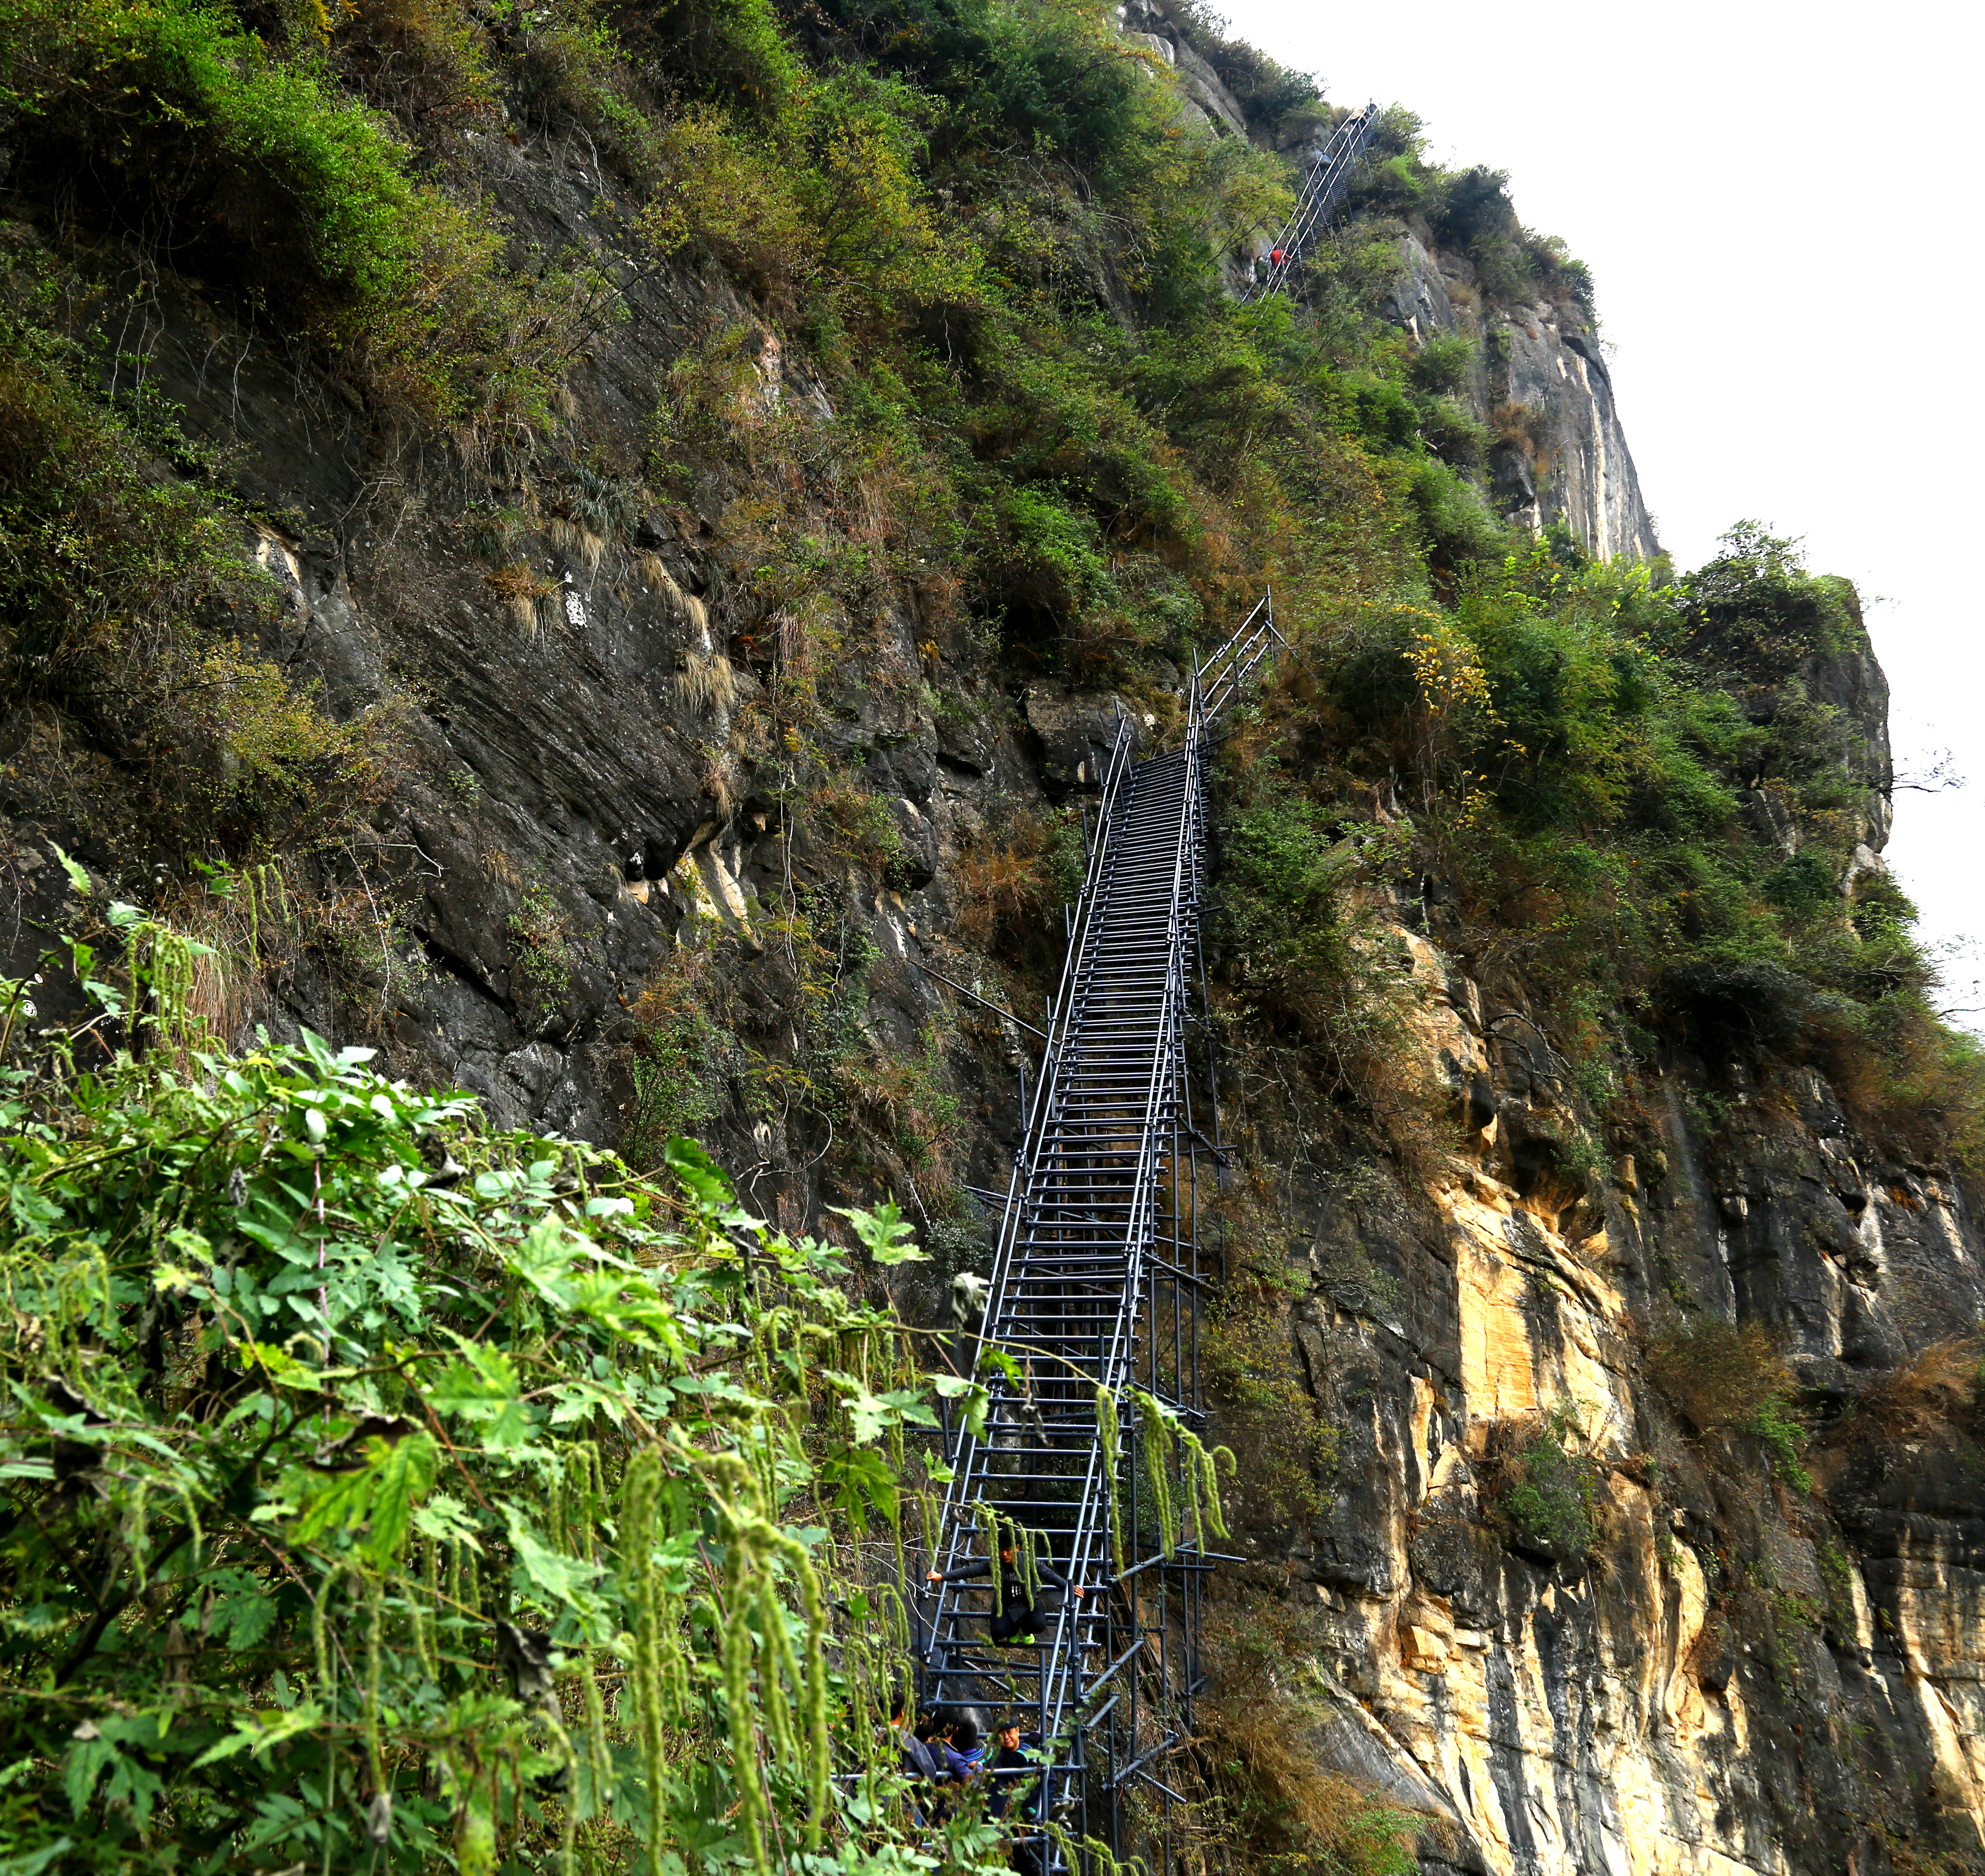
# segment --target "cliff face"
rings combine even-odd
[[[1475,1152],[1415,1192],[1351,1207],[1315,1188],[1290,1195],[1315,1219],[1303,1257],[1315,1286],[1293,1314],[1310,1385],[1342,1437],[1335,1502],[1308,1531],[1258,1535],[1258,1585],[1315,1597],[1323,1615],[1324,1753],[1349,1772],[1384,1753],[1398,1784],[1449,1824],[1426,1847],[1437,1861],[1498,1871],[1882,1868],[1888,1841],[1926,1829],[1956,1848],[1973,1844],[1981,1819],[1977,1451],[1937,1426],[1932,1349],[1967,1332],[1982,1303],[1976,1229],[1947,1174],[1883,1157],[1854,1137],[1822,1077],[1789,1072],[1743,1078],[1712,1135],[1690,1115],[1709,1078],[1701,1064],[1673,1059],[1637,1088],[1647,1147],[1584,1189],[1537,1177],[1535,1142],[1563,1131],[1564,1094],[1543,1043],[1513,1007],[1451,971],[1435,946],[1412,939],[1423,1045],[1487,1119]],[[1812,1491],[1693,1431],[1647,1373],[1649,1326],[1684,1293],[1721,1320],[1770,1325],[1790,1336],[1792,1364],[1820,1399],[1847,1404],[1902,1364],[1926,1399],[1885,1419],[1879,1405],[1823,1438]],[[1588,1463],[1591,1550],[1567,1559],[1540,1530],[1496,1532],[1491,1510],[1513,1436],[1557,1416],[1561,1444]]]
[[[1600,1871],[1878,1871],[1977,1866],[1985,1827],[1985,1542],[1966,1340],[1985,1311],[1985,1247],[1951,1168],[1866,1131],[1829,1074],[1773,1043],[1752,980],[1694,966],[1661,993],[1687,1019],[1607,1091],[1580,1079],[1518,947],[1471,956],[1449,882],[1432,872],[1372,893],[1402,1002],[1401,1078],[1426,1092],[1443,1131],[1416,1155],[1389,1148],[1298,1040],[1257,1041],[1228,1120],[1263,1227],[1246,1256],[1276,1301],[1273,1335],[1336,1445],[1302,1517],[1240,1497],[1246,1555],[1217,1589],[1230,1630],[1294,1623],[1304,1640],[1274,1675],[1304,1752],[1424,1817],[1422,1865],[1531,1876]],[[626,315],[589,334],[563,382],[566,469],[521,499],[481,472],[470,441],[381,435],[329,374],[193,280],[149,273],[113,240],[93,257],[109,285],[63,308],[70,330],[119,333],[122,361],[220,452],[285,606],[262,649],[347,719],[390,710],[404,737],[390,792],[353,846],[339,906],[387,905],[365,945],[268,901],[250,973],[215,993],[218,1024],[372,1040],[398,1074],[482,1094],[495,1118],[616,1142],[675,1123],[707,1137],[757,1209],[797,1229],[851,1196],[897,1190],[949,1271],[982,1254],[982,1219],[935,1204],[936,1185],[1004,1186],[1023,1046],[1016,1028],[949,999],[919,961],[1009,995],[981,949],[992,924],[1037,970],[1053,914],[1002,900],[999,867],[1091,782],[1120,696],[1158,737],[1181,680],[1164,659],[1113,689],[1033,654],[1025,603],[991,628],[912,567],[817,633],[778,596],[776,562],[798,540],[817,562],[880,538],[893,486],[846,442],[834,395],[771,316],[706,258],[654,262],[631,237],[628,203],[576,136],[489,131],[464,138],[470,179],[541,251],[576,254],[615,284]],[[1489,479],[1503,513],[1610,560],[1657,551],[1597,342],[1560,301],[1493,306],[1469,261],[1408,224],[1380,229],[1399,264],[1371,308],[1420,346],[1443,334],[1478,341],[1463,392],[1494,432]],[[1855,642],[1760,671],[1744,702],[1752,726],[1823,705],[1842,795],[1823,832],[1875,872],[1886,825],[1885,691],[1873,657]],[[79,913],[51,840],[125,891],[133,861],[29,788],[46,754],[24,708],[10,721],[9,946],[24,968]],[[635,479],[660,395],[717,354],[724,440],[686,457],[670,492],[600,520],[585,476]],[[1204,117],[1241,133],[1248,113],[1181,29],[1140,15]],[[1753,826],[1790,861],[1819,834],[1767,766],[1734,776]],[[59,245],[62,223],[24,199],[5,234],[17,260]],[[1404,819],[1382,787],[1357,812],[1362,832],[1390,839]],[[473,543],[500,495],[509,539],[498,573]],[[801,677],[819,706],[801,733],[778,708]],[[1814,1430],[1770,1417],[1796,1395]]]
[[[1652,558],[1660,550],[1614,402],[1611,377],[1597,336],[1576,309],[1544,300],[1507,310],[1486,304],[1476,269],[1466,255],[1428,247],[1425,227],[1398,236],[1399,273],[1388,297],[1387,311],[1418,345],[1440,335],[1461,335],[1477,345],[1467,384],[1470,403],[1496,434],[1488,458],[1494,500],[1501,511],[1536,532],[1556,521],[1598,556]]]

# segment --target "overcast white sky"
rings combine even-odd
[[[1985,375],[1976,332],[1985,271],[1977,131],[1985,15],[1977,6],[1788,5],[1745,0],[1527,10],[1458,0],[1324,8],[1311,0],[1220,0],[1236,32],[1290,66],[1318,73],[1333,103],[1402,103],[1423,119],[1436,160],[1506,169],[1518,212],[1531,227],[1561,235],[1593,270],[1624,422],[1663,543],[1685,567],[1708,558],[1721,531],[1745,516],[1805,541],[1811,567],[1855,580],[1893,692],[1892,725],[1899,772],[1922,774],[1948,748],[1969,785],[1951,794],[1899,793],[1889,856],[1933,940],[1985,940],[1985,731],[1978,707],[1985,669],[1979,566]],[[1985,956],[1969,953],[1948,966],[1948,1005],[1985,1006]]]

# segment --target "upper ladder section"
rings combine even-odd
[[[1266,276],[1250,284],[1241,297],[1245,303],[1285,290],[1292,271],[1298,266],[1342,198],[1379,119],[1375,103],[1369,103],[1337,127],[1306,176],[1295,207],[1271,248]]]

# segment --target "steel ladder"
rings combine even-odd
[[[1204,1038],[1200,921],[1208,861],[1204,768],[1219,719],[1279,643],[1270,595],[1220,650],[1191,672],[1181,745],[1135,761],[1134,725],[1120,711],[1046,1047],[1004,1205],[977,1359],[990,1394],[982,1433],[956,1440],[936,1566],[942,1573],[984,1562],[998,1522],[1029,1527],[1043,1560],[1085,1594],[1044,1596],[1035,1640],[1021,1646],[992,1644],[989,1581],[942,1585],[926,1614],[925,1700],[1016,1713],[1045,1743],[1022,1835],[1044,1876],[1064,1876],[1095,1864],[1097,1847],[1142,1856],[1154,1876],[1174,1868],[1172,1811],[1181,1797],[1161,1775],[1164,1758],[1191,1737],[1201,1580],[1214,1562],[1184,1532],[1167,1552],[1153,1488],[1181,1489],[1174,1453],[1163,1482],[1147,1474],[1142,1417],[1154,1408],[1197,1432],[1202,1424],[1196,1371],[1204,1275],[1199,1239],[1201,1162],[1218,1159],[1217,1083]],[[1098,1388],[1110,1394],[1121,1431],[1113,1481],[1099,1418]],[[1120,1573],[1110,1541],[1113,1487],[1124,1541]],[[1122,1799],[1135,1787],[1144,1799],[1132,1819]]]
[[[1265,277],[1249,283],[1240,296],[1244,304],[1285,290],[1292,273],[1342,200],[1379,119],[1375,103],[1369,103],[1337,127],[1306,174],[1295,207],[1269,250],[1282,257],[1279,262],[1271,261]]]

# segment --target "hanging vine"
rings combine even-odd
[[[166,1050],[32,1088],[33,1117],[0,1136],[0,1379],[22,1406],[0,1430],[0,1488],[15,1535],[0,1618],[33,1606],[34,1623],[2,1622],[11,1695],[0,1713],[0,1826],[32,1867],[123,1872],[170,1818],[173,1840],[257,1846],[241,1866],[374,1871],[667,1872],[715,1862],[818,1876],[943,1841],[947,1868],[1003,1869],[999,1831],[980,1817],[919,1817],[886,1724],[891,1689],[907,1685],[912,1627],[900,1590],[904,1483],[920,1470],[925,1517],[940,1474],[913,1438],[935,1427],[909,1340],[890,1315],[851,1296],[845,1254],[751,1221],[708,1159],[680,1141],[659,1184],[571,1143],[483,1131],[468,1098],[422,1096],[312,1039],[183,1078]],[[901,1259],[906,1229],[888,1212],[853,1215],[855,1232]],[[1035,1535],[1011,1526],[1029,1595],[1038,1580]],[[888,1538],[864,1542],[876,1510]]]

